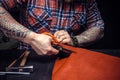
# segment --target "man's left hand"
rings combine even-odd
[[[58,30],[60,31],[56,31],[54,34],[54,35],[58,41],[59,42],[64,44],[73,45],[72,39],[71,38],[69,34],[67,34],[69,33],[63,30]]]

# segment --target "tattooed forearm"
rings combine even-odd
[[[77,36],[76,36],[78,40],[80,46],[83,46],[81,47],[87,46],[100,39],[103,37],[104,33],[103,34],[103,29],[96,27],[91,27],[91,28],[87,30],[81,34]]]
[[[18,25],[11,24],[7,23],[4,23],[8,25],[8,27],[4,27],[3,25],[2,29],[3,31],[6,36],[19,39],[24,38],[30,33],[30,31],[26,29],[25,30],[23,26],[19,26],[18,28]]]
[[[16,21],[14,21],[16,20],[12,18],[7,11],[0,7],[0,25],[1,29],[4,33],[6,36],[11,37],[17,39],[22,39],[26,37],[31,31],[26,28],[20,24]]]

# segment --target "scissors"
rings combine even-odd
[[[64,44],[62,44],[59,42],[58,41],[52,34],[47,32],[45,32],[41,33],[49,36],[52,37],[53,41],[52,42],[52,47],[53,47],[58,50],[59,50],[59,52],[58,56],[62,58],[63,57],[67,57],[73,52],[75,51],[70,50],[69,46]]]

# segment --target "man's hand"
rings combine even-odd
[[[51,46],[52,38],[50,36],[42,34],[37,34],[35,33],[31,35],[32,38],[29,42],[28,40],[28,44],[30,44],[32,48],[36,51],[38,55],[47,55],[58,54],[56,53],[60,52]]]
[[[69,34],[67,34],[69,33],[63,30],[59,30],[61,31],[56,31],[54,35],[56,37],[58,41],[58,42],[70,45],[73,45],[72,39],[71,38]]]

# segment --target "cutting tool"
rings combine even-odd
[[[6,66],[6,71],[0,71],[0,75],[4,75],[9,74],[9,75],[20,74],[27,75],[31,73],[32,71],[33,73],[33,65],[29,66],[25,66],[25,64],[30,53],[30,52],[26,50],[16,59],[7,67]],[[16,67],[13,66],[19,59],[20,61],[22,57],[22,60],[20,64],[20,66],[14,66]]]

